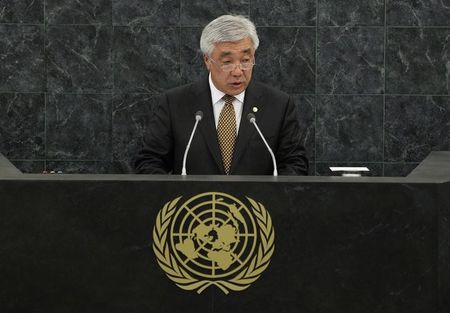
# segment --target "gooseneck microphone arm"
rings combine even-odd
[[[203,116],[203,112],[201,111],[197,111],[195,114],[195,119],[196,121],[194,125],[193,129],[191,133],[190,138],[187,145],[184,153],[182,167],[182,171],[181,175],[187,175],[186,170],[186,165],[187,155],[196,130],[198,124],[201,120]]]
[[[259,128],[256,122],[256,118],[254,114],[253,113],[249,113],[247,116],[247,118],[251,124],[253,124],[258,132],[263,141],[267,148],[271,156],[273,163],[274,168],[273,172],[273,176],[278,176],[276,158],[275,160],[275,156],[272,150],[268,144],[265,138]]]

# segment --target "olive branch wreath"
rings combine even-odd
[[[250,202],[259,227],[260,243],[256,256],[250,262],[247,266],[231,279],[226,281],[222,280],[213,281],[209,280],[199,280],[191,275],[184,269],[178,265],[174,256],[170,253],[169,245],[167,240],[168,232],[172,217],[176,210],[176,205],[181,198],[179,197],[166,203],[161,211],[157,214],[155,225],[153,229],[153,249],[159,265],[169,278],[180,288],[191,291],[195,290],[199,294],[203,292],[209,286],[214,285],[221,289],[225,294],[229,294],[229,290],[236,291],[241,291],[246,289],[255,281],[259,278],[262,273],[268,266],[274,251],[274,246],[275,236],[271,218],[264,206],[248,197],[247,198]]]

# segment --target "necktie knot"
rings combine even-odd
[[[227,105],[232,104],[234,99],[235,99],[235,97],[227,94],[225,95],[221,98],[225,101],[225,105]]]

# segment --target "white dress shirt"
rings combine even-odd
[[[211,78],[211,74],[209,74],[209,83],[211,91],[212,102],[215,122],[216,129],[217,129],[219,117],[222,110],[226,102],[222,98],[226,94],[216,88]],[[236,130],[238,134],[242,114],[244,98],[245,98],[245,90],[239,94],[234,96],[233,105],[236,117]]]

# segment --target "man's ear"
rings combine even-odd
[[[209,62],[209,56],[206,54],[204,54],[203,57],[204,62],[206,67],[208,70],[209,72],[210,70],[211,62]]]

